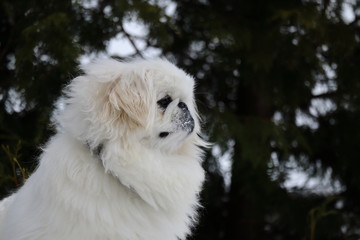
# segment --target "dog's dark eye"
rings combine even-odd
[[[172,98],[168,95],[165,96],[165,97],[157,101],[157,105],[158,104],[160,108],[165,109],[166,109],[171,102],[172,102]]]

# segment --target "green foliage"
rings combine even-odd
[[[4,195],[19,184],[13,181],[24,174],[21,169],[34,170],[39,152],[36,147],[45,142],[53,132],[49,125],[54,105],[61,92],[61,88],[76,74],[80,55],[103,52],[110,39],[120,34],[136,46],[136,40],[143,41],[146,47],[159,48],[163,55],[191,73],[198,81],[196,93],[199,108],[204,120],[205,135],[219,151],[208,151],[204,165],[209,177],[202,194],[204,209],[193,239],[355,239],[359,237],[360,215],[360,149],[357,145],[360,141],[360,36],[360,3],[340,0],[251,1],[235,0],[198,0],[150,1],[136,0],[90,1],[30,0],[23,2],[4,0],[0,2],[0,143],[4,147],[0,153],[0,195]],[[339,183],[340,187],[336,192],[342,198],[332,198],[334,191],[324,193],[311,189],[299,187],[291,189],[286,186],[290,171],[300,171],[324,181],[327,175],[331,184]],[[145,38],[130,35],[124,27],[124,21],[135,20],[145,25],[149,32]],[[352,7],[354,19],[350,22],[343,19],[344,6]],[[172,6],[176,9],[172,15],[167,15],[167,6]],[[231,162],[226,172],[222,166],[224,159]],[[143,55],[142,49],[135,49],[137,57]],[[20,140],[21,148],[17,147]]]
[[[328,198],[321,204],[321,205],[310,210],[309,214],[310,228],[310,234],[309,238],[310,240],[314,240],[315,238],[315,233],[318,222],[322,219],[329,216],[330,215],[338,214],[339,213],[335,210],[328,210],[328,205],[339,199],[339,197],[337,196],[332,196]]]
[[[21,167],[21,165],[19,161],[20,157],[21,157],[19,152],[20,152],[21,143],[19,142],[15,147],[15,149],[11,150],[9,146],[3,146],[5,145],[0,146],[5,153],[8,159],[12,169],[12,177],[7,176],[7,173],[2,172],[2,178],[10,178],[14,183],[16,187],[20,187],[25,181],[28,178],[29,174],[28,170],[25,168]]]

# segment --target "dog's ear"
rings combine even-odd
[[[154,105],[155,100],[154,95],[153,85],[151,79],[147,79],[145,74],[141,76],[135,73],[121,76],[112,83],[109,90],[109,101],[114,108],[118,111],[123,111],[127,115],[135,122],[140,125],[146,128],[150,126],[153,121],[155,112]]]

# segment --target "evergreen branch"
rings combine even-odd
[[[27,178],[29,174],[27,170],[21,166],[20,162],[18,161],[20,154],[19,156],[19,152],[21,147],[21,142],[19,141],[16,146],[14,150],[12,152],[8,145],[1,145],[2,150],[4,151],[10,162],[12,169],[12,174],[13,174],[12,178],[16,186],[20,186],[20,184],[18,180],[18,170],[20,171],[22,183],[24,183]]]
[[[321,94],[313,95],[312,96],[313,99],[326,98],[330,98],[336,95],[338,93],[335,91],[331,91],[333,92],[326,92]]]
[[[142,58],[144,58],[144,57],[141,52],[136,45],[136,43],[134,41],[132,36],[127,32],[125,30],[122,23],[119,23],[120,25],[121,30],[124,34],[126,38],[127,38],[132,46],[135,50],[137,55],[138,55]]]

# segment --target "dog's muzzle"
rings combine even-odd
[[[179,104],[178,102],[178,108],[176,112],[173,116],[172,119],[172,123],[176,126],[172,131],[168,131],[160,132],[159,135],[160,138],[165,138],[174,133],[179,132],[184,132],[188,135],[193,132],[195,126],[195,122],[187,106],[184,102],[180,102]]]

